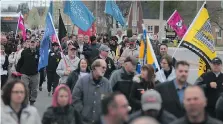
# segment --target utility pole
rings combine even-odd
[[[137,11],[138,13],[137,8],[137,1],[133,1],[132,3],[133,7],[133,12],[132,10],[133,14],[133,18],[131,26],[132,24],[132,31],[133,35],[135,33],[137,33]]]
[[[159,35],[158,36],[159,42],[162,42],[162,39],[164,31],[163,19],[163,15],[164,1],[162,0],[160,2],[160,10],[159,19],[160,23],[159,28]]]

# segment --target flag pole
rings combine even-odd
[[[176,12],[178,10],[175,10],[166,22],[168,23],[169,21]]]
[[[152,56],[154,60],[156,66],[157,66],[159,74],[163,82],[164,82],[164,79],[163,78],[160,70],[161,70],[158,63],[157,59],[152,46],[148,36],[146,33],[146,41],[147,39],[146,44],[150,46],[149,47],[151,51]],[[145,26],[143,23],[142,26],[143,30],[147,30],[145,28]],[[149,52],[147,49],[147,54]],[[147,47],[146,45],[145,47]],[[145,54],[146,54],[146,53],[145,52]]]
[[[15,37],[15,40],[17,35],[18,29],[19,21],[21,14],[21,10],[19,13],[19,17],[17,21],[17,27]]]
[[[192,27],[192,26],[195,22],[195,21],[198,17],[198,16],[200,13],[202,9],[206,3],[206,1],[205,1],[197,14],[192,22],[190,26],[184,35],[177,47],[172,56],[173,58],[175,54],[179,48],[183,41],[185,37]]]
[[[63,53],[62,47],[59,40],[57,33],[55,32],[55,33],[57,40],[58,43],[60,47],[62,58],[64,58],[64,60],[66,67],[68,67],[65,57],[65,55]],[[52,24],[52,22],[54,21],[52,21],[52,17],[49,11],[48,13]],[[54,32],[55,30],[56,32],[54,24],[51,25],[53,26]]]

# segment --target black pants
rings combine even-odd
[[[44,83],[45,76],[44,72],[45,74],[44,69],[43,67],[42,69],[40,69],[39,73],[40,71],[40,78],[39,87],[42,87],[43,81]]]
[[[47,86],[48,92],[51,92],[51,88],[53,87],[53,92],[54,90],[57,86],[59,82],[59,77],[56,72],[47,71]]]
[[[8,78],[8,76],[6,75],[1,75],[1,88],[4,86]]]

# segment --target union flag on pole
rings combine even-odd
[[[181,39],[184,35],[186,33],[187,29],[186,25],[185,25],[183,20],[180,15],[177,11],[176,9],[174,12],[167,21],[167,22],[177,34]]]
[[[17,24],[18,29],[22,31],[23,39],[25,42],[26,38],[26,31],[24,23],[24,19],[21,13],[20,14],[20,15],[18,19],[18,26]]]

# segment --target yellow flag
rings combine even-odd
[[[139,59],[143,59],[144,55],[144,53],[145,45],[143,40],[140,41],[139,54]]]
[[[209,62],[214,58],[216,57],[216,53],[214,43],[214,39],[212,33],[211,25],[208,12],[206,8],[205,7],[205,3],[204,3],[194,20],[184,36],[182,40],[183,41],[181,45],[187,48],[198,55],[201,59],[200,60],[199,72],[197,73],[200,75],[206,71],[207,69],[205,68],[210,68]]]

